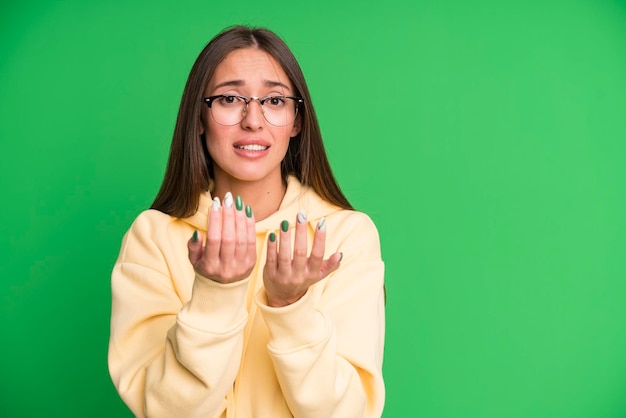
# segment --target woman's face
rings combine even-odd
[[[218,124],[211,114],[211,110],[205,106],[202,116],[201,133],[206,133],[206,144],[213,163],[215,184],[238,182],[281,181],[281,163],[286,153],[290,139],[300,132],[300,116],[294,122],[286,126],[273,126],[264,117],[260,103],[256,100],[250,102],[239,123],[229,126]],[[224,94],[249,97],[265,97],[269,95],[295,95],[290,80],[278,62],[270,55],[260,49],[252,48],[234,50],[219,64],[204,93],[204,97]]]

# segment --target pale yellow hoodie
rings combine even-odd
[[[202,196],[198,212],[189,218],[178,219],[152,209],[139,215],[124,238],[120,254],[112,275],[112,312],[109,351],[109,369],[118,392],[136,416],[179,418],[193,417],[266,418],[299,417],[340,418],[380,417],[385,397],[382,370],[384,331],[383,267],[377,230],[369,218],[361,212],[343,210],[327,203],[292,177],[279,211],[256,224],[258,261],[250,277],[238,283],[222,285],[196,274],[188,259],[187,243],[195,229],[205,232],[211,197],[208,193]],[[286,307],[272,308],[267,306],[262,277],[268,234],[278,231],[282,219],[294,223],[299,210],[305,210],[309,224],[309,249],[315,228],[320,217],[326,217],[326,258],[336,252],[344,253],[339,269],[311,287],[299,301]]]

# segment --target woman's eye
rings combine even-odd
[[[237,96],[230,95],[227,95],[223,96],[219,99],[221,103],[222,104],[226,105],[227,104],[233,104],[238,102],[239,101]]]
[[[281,106],[284,102],[284,98],[281,96],[276,96],[274,97],[269,97],[267,100],[268,103],[272,106]]]

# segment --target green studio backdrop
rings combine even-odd
[[[516,1],[308,2],[120,1],[97,2],[28,0],[0,5],[0,122],[3,217],[1,229],[0,417],[131,417],[110,383],[106,362],[110,305],[110,275],[122,237],[136,215],[151,204],[162,178],[179,101],[188,72],[199,50],[223,27],[237,23],[268,26],[284,37],[300,61],[309,83],[332,165],[343,189],[356,207],[368,213],[380,228],[388,291],[385,372],[388,396],[384,417],[485,418],[626,417],[626,265],[624,184],[626,179],[626,2],[615,0],[561,1]]]

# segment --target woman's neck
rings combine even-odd
[[[278,181],[275,179],[266,179],[254,182],[246,181],[241,181],[230,178],[225,181],[222,179],[215,179],[215,188],[212,195],[219,197],[222,201],[225,194],[230,191],[234,198],[239,195],[243,200],[244,205],[250,205],[256,221],[263,220],[278,210],[286,192],[286,187],[281,178],[279,176]]]

